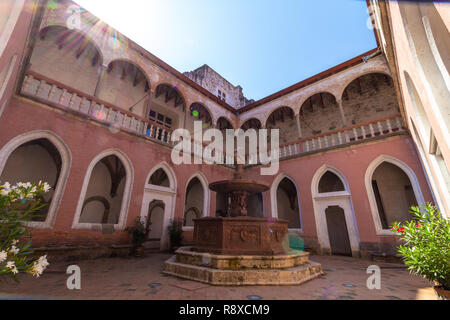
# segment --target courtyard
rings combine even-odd
[[[46,273],[39,279],[21,275],[19,285],[11,281],[1,283],[0,299],[21,299],[120,300],[265,300],[402,300],[431,299],[426,293],[431,284],[418,276],[410,275],[408,270],[402,264],[381,262],[337,256],[311,256],[311,260],[322,264],[325,275],[299,286],[280,286],[218,287],[168,276],[161,274],[164,261],[170,258],[171,254],[156,253],[148,254],[143,258],[116,258],[80,261],[81,262],[53,262]],[[69,265],[78,265],[81,270],[81,290],[68,290],[66,284],[68,277],[66,270]],[[369,290],[366,286],[366,281],[370,275],[365,272],[370,265],[378,265],[381,269],[381,290]]]

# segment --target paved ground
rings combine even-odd
[[[77,264],[82,269],[82,289],[78,291],[69,291],[66,286],[67,277],[65,273],[66,267],[73,263],[58,263],[52,264],[51,269],[39,279],[32,278],[28,276],[21,276],[21,284],[15,284],[14,282],[0,283],[0,298],[26,299],[30,298],[57,299],[116,299],[203,300],[207,299],[220,300],[245,300],[252,296],[258,296],[263,299],[274,300],[306,300],[337,299],[344,300],[377,299],[391,300],[406,299],[416,299],[420,296],[419,289],[431,287],[426,281],[419,277],[410,275],[403,265],[340,257],[333,257],[311,256],[311,260],[321,263],[326,274],[317,279],[299,286],[237,287],[216,287],[166,276],[161,274],[163,263],[171,255],[163,254],[149,254],[144,258],[117,258],[86,261],[82,261]],[[381,267],[381,290],[368,290],[366,286],[367,277],[371,276],[366,273],[367,267],[375,263]]]

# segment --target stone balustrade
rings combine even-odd
[[[28,71],[25,76],[21,90],[22,95],[30,97],[41,102],[82,116],[95,121],[108,125],[111,131],[124,131],[169,145],[172,145],[171,139],[172,130],[156,124],[140,116],[94,97],[32,71]]]
[[[172,130],[166,128],[140,116],[63,84],[32,71],[27,71],[21,90],[21,94],[41,102],[107,125],[111,131],[123,131],[173,147],[174,143],[171,140]],[[405,131],[401,114],[396,114],[391,116],[316,135],[280,146],[278,150],[271,150],[277,152],[281,160],[302,155],[321,151],[335,147],[346,145]],[[203,157],[206,144],[192,140],[192,155],[198,159]],[[258,154],[247,155],[247,164],[259,164]],[[234,155],[222,154],[224,164],[233,163]],[[214,159],[205,159],[211,163]]]
[[[336,147],[363,141],[379,137],[386,136],[399,132],[405,131],[401,114],[396,114],[381,119],[377,119],[369,122],[362,123],[317,135],[282,145],[276,150],[272,150],[272,152],[277,152],[280,160],[305,154],[317,152]],[[258,154],[252,154],[247,157],[247,162],[253,164],[258,163]]]

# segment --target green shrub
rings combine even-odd
[[[176,220],[171,220],[170,224],[168,228],[170,239],[170,243],[171,249],[181,246],[183,241],[183,220],[181,219],[174,219]]]
[[[145,218],[145,221],[142,221],[140,217],[136,218],[133,226],[131,227],[126,228],[126,230],[132,237],[132,242],[135,247],[139,247],[143,245],[145,241],[147,241],[149,237],[151,230],[151,224],[150,215]]]
[[[437,282],[446,289],[450,289],[450,221],[442,217],[436,207],[428,204],[422,208],[416,207],[412,207],[411,212],[414,216],[414,220],[403,223],[395,223],[391,231],[400,236],[404,244],[398,247],[398,251],[410,271],[414,274],[420,275],[432,282]]]
[[[25,183],[19,183],[12,187],[7,181],[4,185],[0,185],[0,280],[6,276],[11,277],[18,282],[17,275],[20,273],[27,273],[39,278],[49,264],[45,255],[36,260],[28,258],[33,252],[31,249],[31,241],[26,242],[25,239],[30,237],[31,231],[24,222],[31,221],[39,217],[38,212],[46,206],[42,203],[43,195],[50,190],[50,186],[46,183],[41,182],[37,184]]]

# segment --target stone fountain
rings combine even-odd
[[[217,285],[296,285],[315,278],[322,274],[322,269],[320,264],[309,261],[309,253],[291,250],[289,246],[288,221],[269,218],[256,218],[248,216],[247,205],[247,200],[250,195],[264,192],[270,189],[269,185],[256,181],[242,179],[243,165],[237,165],[233,180],[229,180],[212,183],[209,187],[213,191],[227,194],[230,199],[226,217],[208,217],[194,220],[194,243],[192,247],[184,247],[177,250],[176,255],[166,262],[163,273],[182,278]]]

